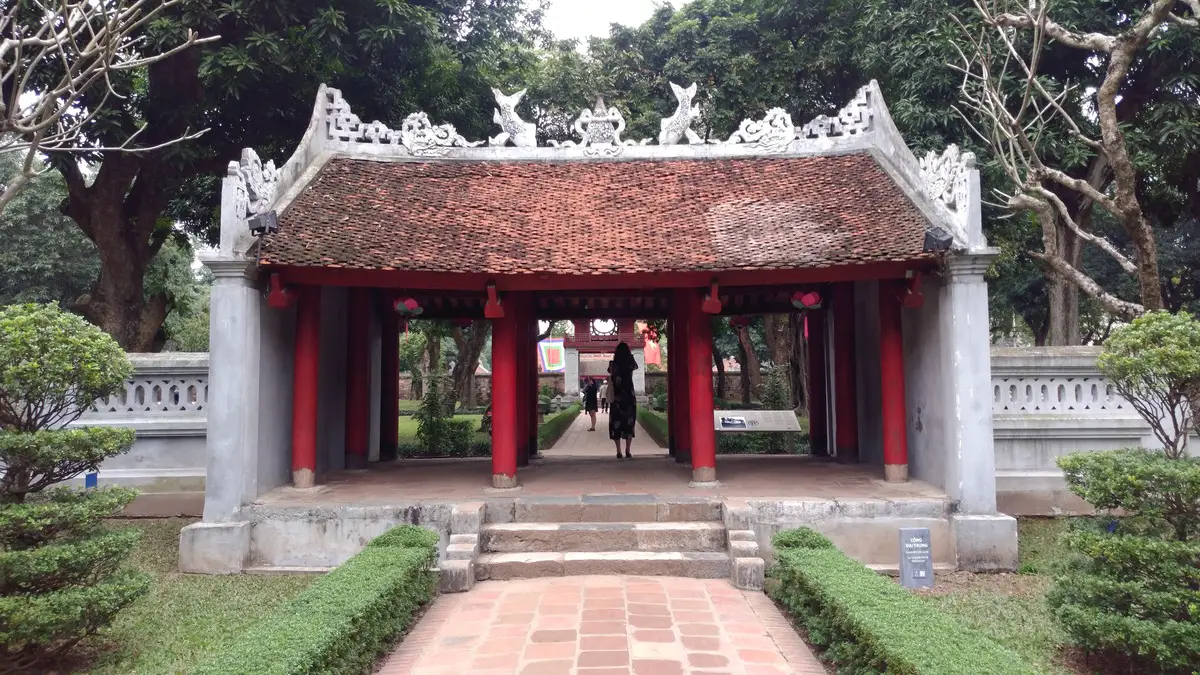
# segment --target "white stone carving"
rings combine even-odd
[[[1030,377],[992,377],[993,414],[1028,414],[1032,415],[1050,413],[1068,414],[1086,411],[1104,411],[1123,410],[1128,408],[1127,402],[1102,375],[1075,377],[1038,376]]]
[[[489,139],[489,145],[496,146],[502,146],[511,141],[514,146],[521,147],[536,147],[536,128],[534,124],[524,122],[519,116],[515,108],[526,93],[525,88],[509,96],[504,95],[499,89],[493,88],[493,92],[498,107],[494,111],[493,121],[501,127],[501,133]]]
[[[669,84],[678,101],[677,109],[671,117],[661,119],[660,125],[661,129],[658,139],[659,145],[672,145],[677,144],[685,138],[689,144],[703,144],[702,139],[690,127],[691,122],[699,117],[700,111],[698,106],[692,105],[692,101],[696,93],[697,85],[693,83],[685,89],[672,82]]]
[[[331,97],[326,108],[327,122],[327,139],[345,142],[359,142],[381,144],[399,144],[401,135],[377,120],[365,125],[352,110],[339,91],[330,89]]]
[[[84,414],[85,420],[101,417],[202,415],[208,403],[208,379],[206,375],[136,375],[126,382],[123,390],[111,396],[97,400],[89,411]]]
[[[241,218],[257,215],[268,210],[274,201],[280,174],[271,160],[264,164],[253,149],[245,148],[242,152],[240,161],[230,162],[226,174],[236,179],[235,212]]]
[[[599,95],[592,110],[583,109],[574,124],[575,133],[581,138],[580,142],[566,141],[561,143],[550,141],[552,147],[565,148],[581,148],[584,155],[594,157],[611,157],[619,154],[625,145],[646,145],[649,139],[638,142],[626,141],[619,138],[626,125],[623,115],[616,107],[608,107]]]
[[[862,87],[857,92],[854,98],[833,117],[822,115],[818,116],[803,126],[797,138],[810,139],[852,136],[863,134],[870,130],[872,120],[868,97],[868,87]]]
[[[409,115],[402,124],[399,141],[415,156],[442,156],[452,147],[477,147],[482,141],[470,142],[457,133],[452,124],[433,125],[425,113],[417,112]]]
[[[744,120],[737,131],[733,133],[727,141],[727,144],[744,144],[754,149],[772,152],[784,152],[795,137],[795,127],[789,114],[781,108],[774,108],[767,111],[766,116],[761,120]]]
[[[927,194],[932,198],[939,201],[957,215],[967,207],[969,171],[975,167],[976,159],[973,153],[961,153],[956,145],[950,144],[940,155],[930,150],[920,161],[920,174]]]

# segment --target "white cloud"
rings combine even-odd
[[[583,44],[589,36],[608,37],[610,24],[615,23],[632,26],[639,25],[648,19],[659,5],[668,4],[662,0],[605,0],[601,2],[594,0],[552,0],[544,18],[544,26],[561,39],[579,39]]]

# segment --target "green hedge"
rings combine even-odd
[[[581,406],[577,403],[556,414],[545,418],[543,422],[538,429],[538,447],[543,450],[552,447],[561,437],[580,414]]]
[[[810,641],[824,649],[823,657],[837,664],[839,672],[882,673],[905,675],[998,675],[1038,673],[1015,653],[939,611],[893,581],[874,572],[829,546],[826,538],[814,532],[809,534],[789,530],[773,538],[777,560],[771,571],[772,583],[768,585],[769,594],[806,627]]]
[[[638,405],[637,412],[637,417],[642,427],[650,438],[661,447],[668,447],[669,443],[668,422],[665,414],[654,411]]]
[[[431,568],[437,557],[437,535],[407,524],[393,529],[377,538],[361,552],[325,576],[280,609],[261,620],[215,658],[189,672],[195,675],[274,675],[353,674],[370,672],[377,660],[412,623],[418,610],[434,597],[438,580]]]

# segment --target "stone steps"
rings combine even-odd
[[[526,522],[485,525],[480,529],[480,546],[485,551],[495,553],[558,552],[608,552],[631,551],[662,552],[712,552],[724,550],[726,545],[726,528],[719,522],[684,522],[570,522],[564,523]]]
[[[700,551],[686,552],[640,551],[628,551],[486,553],[479,556],[474,563],[476,580],[502,580],[565,576],[602,575],[673,576],[696,578],[729,578],[731,573],[731,560],[727,551]]]

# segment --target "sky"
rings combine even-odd
[[[626,25],[639,25],[650,17],[657,5],[664,4],[665,0],[552,0],[544,18],[544,26],[561,39],[577,38],[584,44],[588,36],[607,37],[610,23],[618,23]]]

